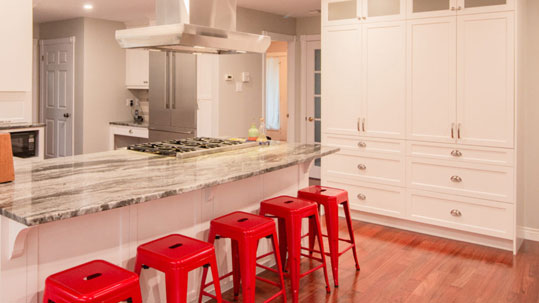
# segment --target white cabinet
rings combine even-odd
[[[132,89],[149,89],[149,50],[130,49],[126,49],[126,84],[127,88]]]
[[[360,9],[360,5],[359,0],[323,0],[322,5],[322,26],[345,25],[351,24],[355,24],[359,23]]]
[[[369,22],[389,21],[394,20],[404,20],[406,15],[406,0],[358,0],[358,16],[362,21]]]
[[[407,0],[407,19],[417,18],[451,16],[495,12],[514,10],[515,0]]]
[[[30,92],[32,89],[32,0],[21,0],[19,1],[0,1],[0,37],[2,37],[2,54],[0,57],[0,65],[1,69],[0,76],[0,92]]]
[[[406,72],[406,25],[404,21],[386,22],[370,23],[362,25],[362,74],[361,125],[360,135],[371,137],[404,139],[405,134]]]
[[[473,145],[500,147],[513,147],[514,127],[514,67],[515,57],[514,53],[515,45],[513,12],[458,16],[457,68],[458,72],[457,96],[457,136],[459,143]]]
[[[451,17],[412,20],[407,22],[408,49],[407,72],[407,138],[413,140],[422,140],[426,141],[451,143],[455,143],[456,102],[456,17]]]
[[[481,13],[494,12],[514,10],[515,6],[515,0],[458,0],[457,10],[457,14],[472,14]]]
[[[360,102],[361,96],[359,74],[361,63],[361,49],[360,29],[359,25],[346,25],[344,26],[335,26],[324,28],[322,35],[322,41],[323,45],[322,52],[322,71],[323,69],[322,78],[323,83],[322,94],[322,111],[324,114],[323,132],[339,134],[358,134],[360,126]]]

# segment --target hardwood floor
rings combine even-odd
[[[358,256],[361,267],[360,273],[355,270],[351,251],[340,257],[339,286],[336,290],[333,286],[331,273],[328,269],[332,294],[326,294],[321,270],[302,279],[300,286],[300,302],[337,302],[341,303],[356,302],[517,302],[539,302],[539,242],[525,241],[517,257],[513,256],[511,252],[382,226],[354,221],[354,228],[358,250]],[[261,302],[273,294],[276,289],[261,282],[257,282],[257,299]],[[341,221],[341,237],[347,237],[344,221]],[[232,301],[232,292],[226,292],[224,299]],[[273,274],[265,272],[261,275],[273,279]],[[309,269],[309,260],[305,260],[302,265]]]

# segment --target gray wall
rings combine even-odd
[[[237,9],[237,31],[260,34],[265,31],[284,34],[295,35],[296,31],[296,18],[288,18],[278,15],[245,8],[239,7]]]

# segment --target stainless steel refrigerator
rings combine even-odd
[[[149,140],[153,142],[174,139],[195,137],[197,133],[197,74],[196,55],[171,52],[150,51],[150,74],[149,97],[150,116],[149,120]]]

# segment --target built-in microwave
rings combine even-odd
[[[14,157],[25,158],[35,157],[37,154],[37,138],[38,136],[37,131],[22,131],[20,132],[11,132],[11,138],[13,155]]]

